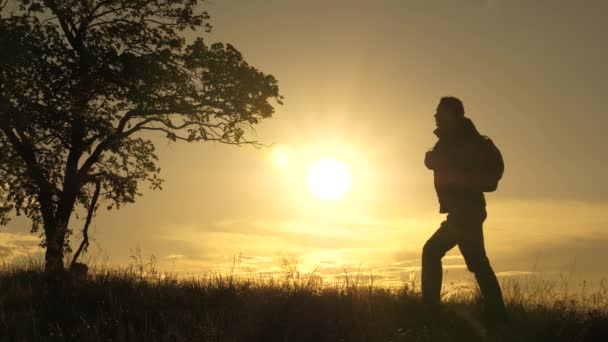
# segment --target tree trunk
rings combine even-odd
[[[47,246],[45,256],[45,270],[50,273],[56,273],[64,271],[63,258],[63,246],[59,246],[55,243],[51,244],[47,242]]]
[[[51,273],[55,273],[64,271],[64,262],[63,264],[65,237],[67,230],[67,220],[58,220],[56,224],[52,227],[45,227],[46,242],[45,263],[45,270]]]
[[[68,162],[64,184],[64,189],[60,197],[52,222],[45,222],[46,247],[45,260],[45,268],[47,272],[59,272],[64,271],[64,266],[63,261],[65,240],[70,218],[74,209],[77,194],[79,190],[76,178],[76,173],[73,166],[74,162]],[[72,155],[67,158],[72,161]],[[73,171],[68,173],[69,170]]]

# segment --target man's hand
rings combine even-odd
[[[434,170],[434,152],[431,148],[431,150],[427,151],[425,155],[425,159],[424,162],[426,167],[431,170]]]

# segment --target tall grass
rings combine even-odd
[[[502,282],[511,320],[509,325],[492,329],[484,328],[480,301],[476,292],[454,288],[444,293],[445,312],[428,314],[422,304],[416,281],[406,282],[399,288],[388,288],[374,282],[373,278],[353,277],[346,271],[341,282],[329,282],[315,272],[301,275],[295,268],[285,267],[282,275],[274,277],[240,276],[235,268],[198,277],[180,278],[172,274],[158,271],[154,261],[136,257],[132,265],[124,268],[95,268],[86,279],[49,277],[41,271],[41,265],[33,263],[19,266],[4,265],[0,273],[0,341],[70,340],[75,341],[484,341],[608,341],[608,294],[605,286],[584,295],[585,301],[577,300],[550,282]]]

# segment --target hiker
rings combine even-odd
[[[500,287],[485,251],[482,225],[486,217],[486,204],[483,192],[495,191],[504,169],[502,158],[498,150],[489,138],[480,135],[471,120],[465,116],[463,103],[456,97],[442,97],[435,113],[437,144],[425,155],[425,164],[427,168],[434,171],[434,183],[440,206],[440,213],[447,213],[447,218],[424,245],[422,255],[422,293],[424,302],[432,309],[439,309],[442,280],[442,257],[455,246],[459,248],[469,271],[474,273],[483,298],[486,318],[495,321],[503,321],[507,318]]]

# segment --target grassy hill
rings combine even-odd
[[[339,284],[326,284],[319,275],[262,280],[215,274],[199,278],[179,279],[154,272],[146,274],[134,268],[97,270],[85,278],[66,277],[50,279],[36,267],[15,268],[5,267],[0,273],[0,341],[70,340],[75,341],[608,341],[608,296],[605,286],[586,296],[586,303],[556,299],[549,294],[550,287],[527,288],[517,283],[503,284],[511,320],[509,325],[488,329],[484,326],[481,306],[477,296],[465,292],[453,294],[445,300],[444,313],[430,315],[426,313],[415,284],[404,283],[403,287],[395,289],[349,280]]]

